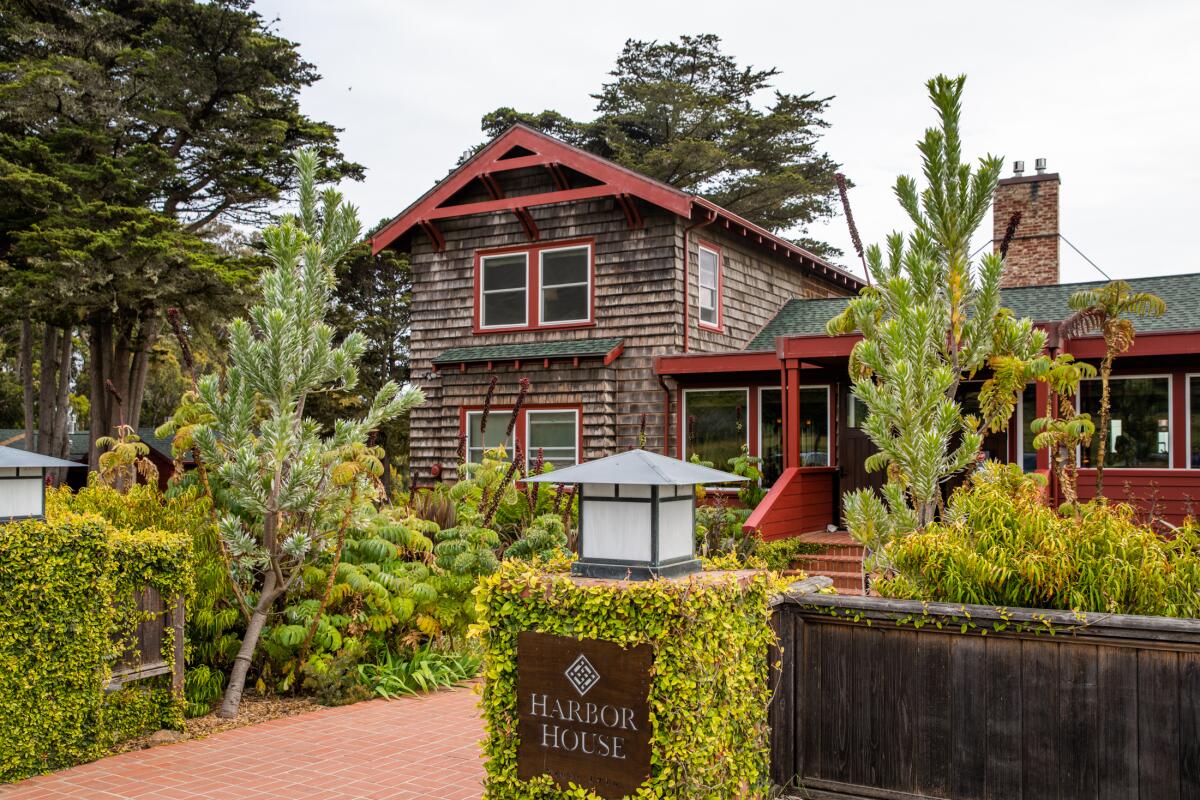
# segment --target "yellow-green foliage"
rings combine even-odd
[[[96,757],[115,741],[161,727],[179,727],[182,723],[182,699],[173,697],[166,678],[139,682],[112,693],[103,693],[113,663],[133,636],[143,616],[130,600],[141,588],[152,587],[168,598],[187,592],[191,583],[191,535],[152,528],[136,529],[132,512],[119,501],[123,496],[108,487],[96,486],[75,497],[66,490],[47,492],[47,521],[31,520],[0,526],[0,705],[0,780],[12,780]],[[173,641],[168,628],[163,655],[172,663]],[[126,525],[114,525],[107,511]]]
[[[612,641],[626,647],[648,642],[656,650],[650,694],[653,754],[650,778],[635,798],[763,798],[768,788],[767,706],[770,694],[766,653],[773,636],[767,623],[772,580],[763,574],[706,573],[703,591],[692,581],[652,581],[622,585],[577,585],[567,574],[545,572],[545,565],[510,560],[481,582],[477,591],[479,622],[474,630],[483,641],[485,685],[482,706],[490,736],[485,743],[488,800],[598,799],[596,795],[578,787],[560,791],[547,776],[527,783],[517,777],[516,637],[523,630]]]
[[[953,495],[945,521],[888,543],[884,556],[895,572],[876,579],[871,586],[883,596],[999,606],[1063,609],[1081,611],[1189,617],[1200,616],[1200,531],[1189,524],[1168,540],[1134,521],[1131,509],[1123,505],[1086,504],[1079,507],[1079,516],[1062,516],[1044,503],[1042,482],[1012,466],[991,464]]]
[[[101,719],[103,677],[99,667],[112,649],[110,635],[112,620],[109,604],[115,582],[106,527],[101,519],[64,519],[54,523],[31,520],[0,526],[0,654],[0,782],[66,766],[97,755],[97,729]]]

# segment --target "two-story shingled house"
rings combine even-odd
[[[647,449],[676,453],[690,419],[693,439],[705,436],[705,415],[723,415],[726,397],[697,395],[683,416],[676,381],[655,374],[655,358],[669,354],[735,351],[744,348],[789,299],[847,296],[861,288],[858,279],[791,243],[699,197],[687,194],[519,124],[496,138],[374,235],[373,251],[394,246],[409,253],[413,276],[411,359],[413,380],[425,390],[427,403],[412,413],[410,458],[415,486],[454,477],[463,436],[471,460],[502,441],[531,458],[540,449],[548,460],[560,465],[600,457],[637,445],[644,421]],[[522,376],[531,387],[511,436],[504,430]],[[497,420],[481,432],[481,409],[491,376],[499,378],[492,407]],[[741,444],[733,439],[707,442],[717,463],[738,452]],[[778,391],[764,400],[774,408],[780,403]]]
[[[373,248],[398,247],[409,251],[413,270],[412,368],[429,401],[413,413],[411,461],[417,486],[453,477],[463,436],[470,460],[501,441],[563,465],[637,446],[644,414],[647,448],[684,458],[695,454],[722,467],[743,448],[762,458],[767,496],[747,522],[767,539],[818,531],[841,520],[840,498],[847,490],[878,485],[883,478],[862,465],[874,448],[859,426],[864,411],[852,395],[846,361],[859,336],[828,337],[824,326],[862,286],[855,277],[717,206],[519,125],[500,135],[374,236]],[[1132,279],[1133,290],[1154,292],[1168,302],[1164,318],[1137,321],[1137,344],[1116,362],[1106,484],[1109,498],[1130,499],[1175,523],[1200,506],[1200,274]],[[1007,259],[1002,304],[1048,330],[1051,350],[1097,362],[1105,347],[1097,335],[1067,340],[1058,331],[1072,293],[1086,284],[1059,284],[1059,175],[1040,171],[1006,178],[997,186],[993,221],[997,242],[1014,211],[1023,213]],[[1045,473],[1049,454],[1033,449],[1030,423],[1047,408],[1046,386],[1031,383],[1008,431],[987,438],[986,455]],[[519,377],[528,377],[532,387],[511,437],[500,422],[480,431],[481,408],[491,376],[500,378],[493,407],[501,420],[514,401]],[[1079,454],[1081,497],[1095,493],[1094,448]],[[1097,382],[1087,382],[1080,395],[1085,410],[1096,412],[1099,394]],[[979,384],[966,383],[959,400],[969,406]]]

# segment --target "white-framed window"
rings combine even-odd
[[[831,462],[831,419],[829,398],[831,387],[827,385],[800,386],[799,448],[798,465],[804,467],[829,466]]]
[[[748,416],[749,389],[744,387],[717,389],[684,389],[684,419],[683,440],[685,444],[684,460],[690,460],[694,453],[703,461],[711,462],[716,470],[729,471],[730,467],[729,460],[740,455],[744,446],[749,447]]]
[[[1025,386],[1020,402],[1017,407],[1018,422],[1017,461],[1023,472],[1034,472],[1037,468],[1037,453],[1033,443],[1035,436],[1032,429],[1032,422],[1041,416],[1044,409],[1038,409],[1036,398],[1036,383],[1030,383]]]
[[[1171,408],[1172,380],[1171,375],[1121,375],[1110,377],[1110,406],[1108,439],[1106,446],[1105,467],[1115,469],[1171,469],[1171,440],[1174,421]],[[1082,380],[1077,398],[1077,408],[1092,415],[1097,431],[1088,449],[1079,448],[1078,461],[1080,468],[1095,467],[1099,445],[1099,417],[1102,383],[1099,378]]]
[[[1189,374],[1187,378],[1188,384],[1186,396],[1186,403],[1188,419],[1187,438],[1188,457],[1187,464],[1190,469],[1200,469],[1200,374]]]
[[[480,256],[480,328],[494,328],[521,327],[528,325],[528,252]]]
[[[527,466],[535,462],[540,447],[544,460],[557,468],[575,465],[579,462],[579,450],[580,414],[577,409],[528,409],[526,413],[526,424],[525,429],[526,445],[525,450]]]
[[[700,326],[717,329],[721,324],[721,257],[719,252],[700,244],[698,254],[698,274],[699,320]]]
[[[591,322],[591,245],[582,245],[539,250],[539,283],[540,287],[539,322],[545,325]]]
[[[466,457],[468,462],[474,464],[482,463],[484,452],[504,444],[509,458],[513,456],[514,435],[505,433],[510,412],[493,409],[489,415],[487,429],[482,431],[483,411],[466,411],[466,428],[467,438]]]

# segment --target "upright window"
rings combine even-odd
[[[720,254],[715,250],[700,245],[698,263],[699,287],[699,322],[701,326],[716,329],[721,325],[720,291],[721,275]]]
[[[557,324],[573,322],[587,322],[590,318],[590,246],[540,250],[541,324]]]
[[[1032,472],[1037,470],[1037,454],[1033,442],[1035,436],[1032,429],[1032,424],[1040,415],[1036,400],[1036,384],[1028,384],[1023,391],[1020,409],[1021,428],[1020,453],[1020,459],[1021,467],[1024,472]]]
[[[800,449],[798,461],[799,466],[828,466],[830,461],[829,454],[829,388],[825,386],[800,387],[800,399],[799,437]]]
[[[1200,375],[1193,375],[1188,378],[1189,383],[1188,406],[1190,420],[1189,437],[1189,445],[1190,453],[1188,462],[1191,468],[1200,470]]]
[[[781,474],[783,469],[782,404],[782,391],[778,388],[762,388],[760,392],[759,425],[759,455],[761,459],[762,484],[763,488],[771,487]]]
[[[686,443],[685,457],[690,459],[693,454],[698,455],[701,460],[711,462],[716,469],[728,471],[730,467],[729,461],[741,454],[743,446],[748,444],[747,423],[747,401],[748,391],[744,389],[723,389],[719,390],[686,390],[684,394]]]
[[[482,430],[483,415],[481,411],[469,411],[466,415],[467,441],[466,456],[469,463],[477,464],[482,463],[484,452],[504,444],[510,459],[513,455],[513,435],[506,434],[509,412],[493,409],[488,418],[487,431]]]
[[[528,302],[527,298],[528,280],[528,253],[515,253],[481,257],[480,328],[520,327],[527,325]]]
[[[476,280],[477,284],[477,332],[525,330],[590,324],[593,320],[593,245],[589,242],[551,242],[477,256]]]
[[[560,468],[578,463],[579,421],[579,412],[573,410],[528,410],[526,425],[526,457],[529,464],[533,463],[540,448],[546,462]]]
[[[847,392],[847,427],[857,429],[862,427],[866,420],[868,413],[867,405],[858,397],[851,392]]]
[[[1164,377],[1114,377],[1110,379],[1110,399],[1109,430],[1106,445],[1105,466],[1113,468],[1170,468],[1170,378]],[[1097,424],[1097,432],[1090,447],[1080,452],[1081,467],[1094,467],[1100,443],[1098,426],[1102,385],[1099,379],[1091,379],[1081,383],[1079,395],[1079,409],[1088,413]]]

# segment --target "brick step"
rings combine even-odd
[[[830,571],[839,572],[856,572],[861,570],[862,556],[838,555],[816,554],[798,557],[792,561],[792,568],[801,570],[813,574],[825,574]]]
[[[828,555],[863,557],[864,549],[861,545],[855,544],[845,544],[843,545],[827,545],[815,553],[806,555]]]
[[[826,571],[828,572],[815,573],[826,577],[830,577],[833,581],[833,585],[839,594],[846,595],[862,595],[863,591],[863,581],[861,573],[855,572],[840,572]]]

